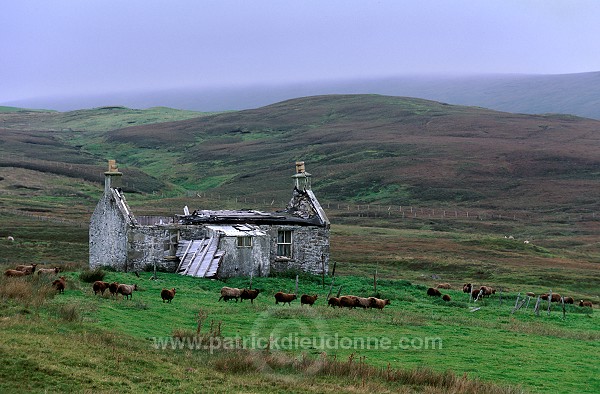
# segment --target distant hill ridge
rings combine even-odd
[[[171,122],[148,123],[144,119],[144,111],[138,110],[139,125],[131,127],[98,131],[97,126],[124,110],[102,110],[80,111],[75,118],[80,129],[68,127],[53,131],[15,131],[20,114],[0,114],[0,129],[8,124],[12,129],[0,134],[3,166],[20,166],[11,156],[32,157],[46,162],[26,165],[52,172],[51,161],[96,165],[100,175],[107,158],[116,158],[125,174],[133,174],[126,168],[134,168],[145,173],[145,178],[130,179],[130,188],[143,192],[172,188],[214,192],[224,196],[252,196],[267,200],[288,198],[294,161],[303,160],[313,177],[313,188],[321,200],[387,204],[465,205],[501,209],[566,210],[599,209],[596,196],[600,193],[600,160],[597,153],[600,149],[600,121],[567,115],[532,115],[505,113],[476,107],[457,106],[421,99],[376,95],[327,95],[293,99],[254,109],[214,114],[185,114],[195,116]],[[90,127],[94,130],[86,131],[86,116],[98,117]],[[27,113],[23,122],[48,115]],[[59,173],[64,176],[70,169],[63,165]]]
[[[210,88],[196,88],[138,91],[121,93],[66,97],[52,97],[24,100],[1,104],[32,108],[50,108],[62,111],[103,106],[109,103],[117,103],[133,108],[145,108],[161,106],[207,112],[231,110],[251,109],[298,97],[335,94],[375,94],[421,98],[459,105],[476,106],[510,112],[534,114],[557,113],[600,119],[600,71],[557,75],[531,75],[509,74],[469,76],[403,76],[384,78],[294,83],[279,85],[264,85]]]

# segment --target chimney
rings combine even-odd
[[[296,169],[296,173],[291,177],[294,178],[294,185],[296,189],[301,190],[311,190],[311,183],[310,181],[311,175],[305,171],[305,166],[303,161],[295,162]]]
[[[116,164],[116,160],[108,160],[108,171],[105,172],[105,193],[109,192],[111,188],[114,188],[120,186],[120,182],[122,174],[118,169]]]

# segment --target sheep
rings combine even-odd
[[[296,294],[289,294],[287,293],[279,292],[274,295],[276,301],[276,305],[280,303],[280,302],[284,304],[287,303],[291,306],[291,301],[295,300],[297,298]]]
[[[386,305],[390,305],[390,300],[388,299],[381,299],[374,297],[369,297],[368,299],[370,303],[371,308],[383,309]]]
[[[430,287],[427,291],[427,295],[432,296],[440,297],[441,296],[441,292],[439,290]]]
[[[580,307],[588,307],[593,308],[593,305],[591,301],[587,301],[581,300],[579,304]]]
[[[218,301],[222,299],[227,302],[227,301],[231,299],[235,299],[237,303],[238,302],[238,298],[241,296],[242,290],[238,288],[224,287],[223,286],[220,292],[221,295]]]
[[[371,303],[368,298],[362,297],[356,297],[356,306],[358,307],[362,307],[363,309],[370,308],[371,308]]]
[[[99,281],[95,281],[92,286],[95,296],[99,292],[103,295],[105,291],[109,286],[110,284],[107,282]]]
[[[9,269],[5,271],[4,274],[7,277],[19,277],[27,275],[27,273],[26,272],[13,269]]]
[[[242,301],[245,299],[249,299],[253,305],[253,300],[257,297],[261,290],[257,289],[243,289],[240,296],[240,301]]]
[[[16,270],[25,272],[27,275],[32,274],[35,272],[37,265],[38,264],[33,264],[29,265],[19,265],[15,267]]]
[[[111,296],[115,296],[117,294],[117,290],[119,286],[119,283],[115,282],[111,282],[113,283],[110,283],[108,288],[111,295]]]
[[[339,301],[340,307],[346,307],[350,309],[354,308],[354,307],[358,306],[358,297],[351,295],[347,295],[349,296],[343,296],[339,298]]]
[[[176,289],[174,288],[170,290],[166,289],[163,288],[161,292],[161,297],[163,301],[163,304],[166,300],[170,304],[175,295],[176,291]]]
[[[312,306],[314,304],[318,297],[318,295],[316,294],[312,296],[311,295],[303,294],[301,297],[301,306],[305,304]]]
[[[117,294],[121,294],[127,299],[132,299],[132,292],[138,290],[137,285],[137,284],[128,285],[126,284],[119,284],[117,290]]]
[[[47,275],[58,274],[60,271],[59,267],[54,267],[56,268],[42,268],[38,269],[35,271],[37,276],[43,275]]]
[[[442,297],[443,300],[447,302],[451,301],[451,297],[447,294],[444,294]]]
[[[328,301],[328,306],[335,307],[341,307],[340,302],[340,298],[334,297],[330,297]]]
[[[553,302],[560,302],[562,297],[561,296],[561,295],[557,293],[552,293],[550,301]],[[542,300],[548,300],[549,295],[546,293],[540,296]]]
[[[481,286],[480,289],[481,290],[483,291],[482,296],[483,297],[488,297],[496,293],[496,290],[493,288],[489,286]]]
[[[535,297],[535,293],[531,292],[527,292],[526,295],[529,297]]]
[[[55,280],[52,282],[52,286],[55,287],[59,294],[64,294],[64,292],[66,285],[66,278],[63,276],[62,275],[59,279]]]
[[[14,242],[15,240],[13,236],[7,236],[7,240],[10,242]]]
[[[467,283],[463,285],[463,292],[466,293],[471,293],[472,289],[472,285],[471,283]]]
[[[436,286],[437,289],[451,289],[451,285],[448,283],[441,283]]]

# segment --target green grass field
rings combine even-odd
[[[101,389],[105,383],[125,391],[156,391],[159,387],[192,391],[192,382],[206,384],[218,371],[219,365],[233,353],[221,350],[219,344],[254,347],[272,356],[304,359],[305,369],[301,372],[287,371],[291,367],[281,361],[275,366],[266,362],[264,357],[248,357],[249,367],[238,366],[219,384],[208,385],[208,392],[243,391],[240,379],[247,377],[249,390],[255,392],[294,391],[292,382],[302,382],[314,375],[324,382],[312,387],[317,392],[327,392],[330,385],[361,386],[355,381],[321,374],[323,357],[370,368],[428,371],[444,375],[449,369],[457,376],[497,384],[509,391],[518,386],[529,392],[597,392],[600,385],[597,357],[600,346],[600,327],[597,314],[577,306],[567,306],[564,320],[561,308],[555,305],[548,316],[545,301],[538,317],[533,312],[533,306],[510,315],[517,294],[504,292],[502,305],[497,296],[474,305],[462,291],[446,290],[453,300],[448,303],[425,296],[426,286],[402,280],[380,279],[377,285],[378,296],[391,299],[391,305],[382,310],[353,310],[328,308],[325,301],[330,278],[323,289],[320,277],[302,275],[299,282],[299,293],[319,294],[315,307],[301,306],[298,299],[291,306],[275,305],[273,295],[276,291],[294,291],[295,279],[286,277],[254,278],[253,287],[263,291],[254,302],[218,301],[220,288],[224,286],[243,287],[248,285],[248,278],[235,278],[226,282],[159,273],[158,280],[150,280],[151,273],[130,274],[107,272],[104,280],[139,284],[131,300],[93,295],[91,284],[79,281],[79,271],[65,272],[69,284],[64,295],[54,295],[42,301],[37,297],[15,297],[11,285],[24,279],[3,279],[0,283],[0,295],[3,299],[0,324],[7,340],[2,346],[3,357],[15,360],[2,366],[2,392],[53,390],[62,385],[69,391],[78,391],[87,386]],[[368,296],[373,293],[372,278],[343,276],[335,279],[334,294],[342,284],[342,293]],[[197,333],[199,312],[205,314],[200,334],[215,333],[214,348],[190,349],[185,339]],[[161,302],[160,289],[177,288],[177,294],[171,304]],[[394,390],[394,383],[368,375],[369,384],[381,384],[387,390]],[[10,377],[16,369],[37,377],[32,382]],[[64,346],[71,351],[58,351],[64,357],[53,361],[53,349]],[[49,281],[37,283],[30,284],[44,295]],[[189,370],[193,371],[191,382],[184,378]],[[275,382],[272,388],[263,386],[265,381]],[[174,335],[185,342],[171,342]],[[473,305],[482,309],[471,313]],[[155,380],[159,386],[149,386]]]

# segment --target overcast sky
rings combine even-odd
[[[413,0],[354,1],[350,0],[216,0],[212,1],[190,0],[72,0],[4,1],[0,6],[0,103],[35,97],[118,92],[134,90],[263,84],[399,76],[410,74],[452,74],[497,73],[552,74],[600,71],[600,0]]]

